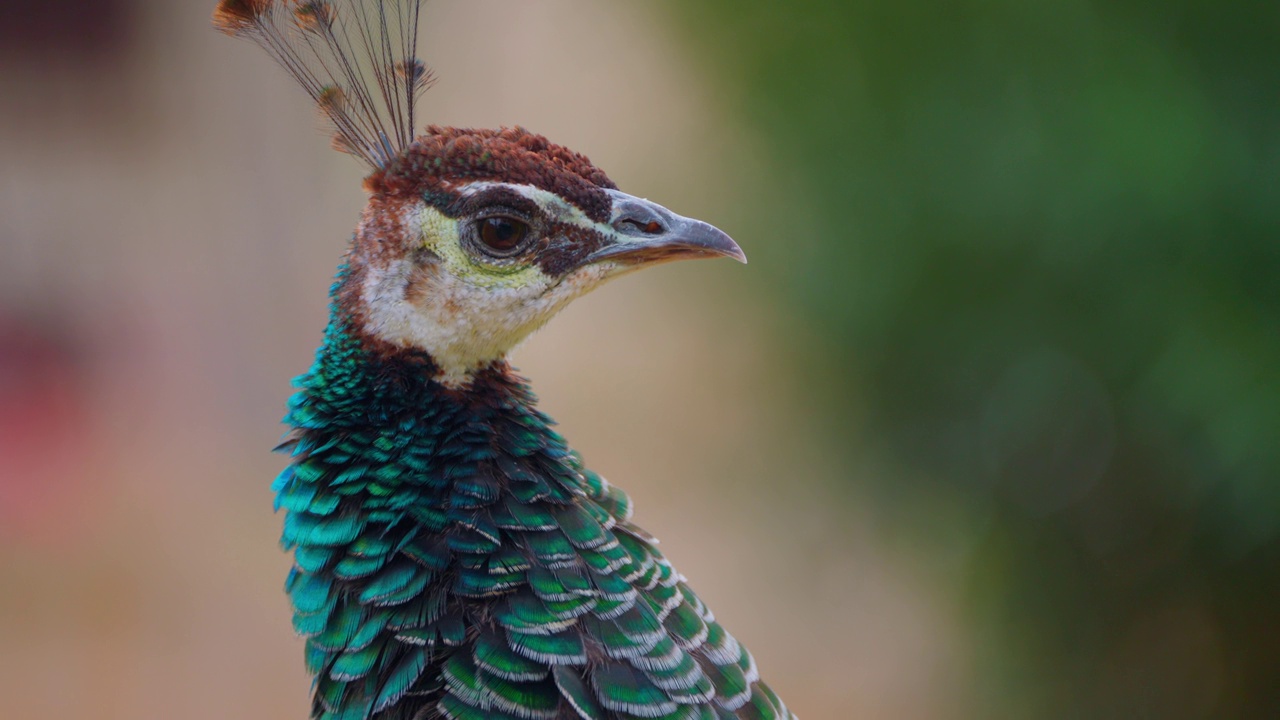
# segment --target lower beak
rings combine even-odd
[[[617,191],[608,191],[613,200],[611,225],[613,242],[601,248],[587,258],[588,263],[607,260],[634,265],[647,265],[676,260],[719,257],[729,257],[745,264],[747,260],[743,251],[726,233],[707,223],[678,215],[658,204]]]

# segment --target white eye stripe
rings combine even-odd
[[[482,181],[469,184],[462,189],[460,193],[463,197],[469,197],[478,193],[497,188],[505,189],[519,194],[533,202],[553,221],[591,229],[599,229],[601,225],[587,217],[583,211],[553,193],[532,185]]]

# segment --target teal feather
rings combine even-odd
[[[493,519],[496,526],[501,529],[519,531],[523,532],[552,530],[557,529],[558,525],[556,518],[548,508],[535,503],[527,504],[515,502],[509,497],[508,500],[495,509]]]
[[[524,534],[524,542],[536,559],[542,562],[544,566],[567,560],[576,560],[579,556],[563,533],[554,530],[545,532],[532,532]]]
[[[295,612],[292,617],[292,622],[295,632],[303,636],[313,636],[322,633],[329,624],[331,609],[324,608],[314,613],[301,613]]]
[[[373,711],[376,713],[391,707],[407,694],[422,675],[432,657],[430,650],[426,648],[407,648],[393,667],[380,678],[381,687],[375,700]]]
[[[567,572],[557,573],[541,567],[534,567],[526,574],[527,580],[531,588],[538,597],[545,601],[552,600],[567,600],[590,593],[591,584],[585,576]]]
[[[580,665],[586,663],[587,655],[582,635],[576,632],[538,633],[517,631],[508,629],[507,638],[513,650],[524,657],[534,661],[549,665]]]
[[[555,517],[561,530],[569,541],[576,547],[590,549],[599,547],[614,539],[612,533],[608,532],[592,513],[580,506],[567,506],[555,512]]]
[[[401,550],[404,555],[420,565],[430,570],[437,571],[445,569],[449,564],[451,557],[450,551],[445,543],[428,539],[423,539],[405,545]]]
[[[663,622],[670,637],[674,638],[677,643],[688,649],[700,646],[705,640],[708,632],[708,628],[705,622],[697,613],[691,605],[682,603],[673,609]]]
[[[677,607],[685,602],[679,588],[674,584],[669,585],[658,585],[648,590],[646,594],[646,602],[653,604],[660,620],[665,621],[670,613]]]
[[[432,578],[431,572],[420,569],[416,575],[405,585],[398,590],[381,596],[371,604],[381,606],[393,606],[407,603],[418,598]]]
[[[490,704],[478,675],[477,668],[470,654],[464,653],[454,653],[444,664],[442,668],[442,675],[449,694],[457,698],[467,705],[474,708],[487,708]]]
[[[548,674],[548,667],[541,663],[531,660],[516,653],[508,644],[505,639],[490,632],[480,634],[474,644],[473,651],[475,664],[489,674],[511,681],[530,681],[543,679]]]
[[[316,515],[330,515],[336,511],[341,505],[341,496],[330,493],[317,493],[306,508],[299,508]]]
[[[646,671],[647,677],[658,687],[666,691],[671,698],[682,704],[690,704],[694,702],[707,702],[715,696],[715,689],[699,665],[687,653],[678,665],[670,669]]]
[[[330,671],[330,677],[335,680],[352,680],[362,678],[372,670],[384,648],[378,645],[371,645],[359,650],[349,650],[339,655],[332,665]]]
[[[464,570],[459,572],[452,587],[454,592],[461,596],[473,598],[480,598],[497,596],[511,590],[519,588],[525,584],[525,577],[523,572],[518,572],[495,575],[486,570]]]
[[[509,486],[509,490],[515,500],[523,504],[529,504],[558,497],[546,481],[535,477],[531,477],[526,481],[514,482]]]
[[[338,562],[333,569],[334,576],[339,579],[346,580],[353,580],[369,576],[381,569],[387,562],[387,556],[364,557],[351,555],[347,555]]]
[[[441,642],[449,646],[459,646],[465,641],[466,635],[466,627],[460,615],[456,614],[446,614],[437,621],[437,626],[439,631]]]
[[[755,685],[756,690],[769,700],[773,707],[778,710],[778,716],[784,718],[790,715],[786,706],[781,700],[774,690],[764,683],[758,682]]]
[[[780,708],[776,706],[768,695],[762,692],[755,692],[747,703],[738,713],[738,717],[748,720],[778,720],[782,717]]]
[[[595,609],[599,601],[596,597],[579,596],[564,600],[543,600],[542,603],[552,615],[561,620],[569,620],[578,618]]]
[[[602,506],[596,502],[588,500],[581,503],[580,508],[589,514],[607,531],[611,531],[618,523],[618,518],[610,513]]]
[[[496,551],[500,546],[496,541],[489,537],[468,527],[461,527],[448,537],[447,546],[452,552],[479,555],[489,554]]]
[[[296,466],[287,466],[282,472],[280,472],[270,486],[270,490],[277,495],[275,509],[278,511],[281,507],[280,503],[282,499],[278,496],[293,484],[296,472]]]
[[[656,717],[676,710],[677,704],[641,672],[625,664],[612,663],[599,665],[592,672],[592,684],[600,704],[608,709],[628,713],[642,717]]]
[[[337,555],[335,549],[331,547],[309,545],[298,547],[295,552],[295,566],[305,573],[314,574],[324,571]]]
[[[533,568],[532,563],[520,548],[511,544],[502,547],[486,558],[490,573],[497,575],[508,575],[516,573],[523,573]]]
[[[618,488],[612,487],[606,487],[600,496],[593,498],[600,508],[614,518],[616,523],[622,523],[627,521],[632,517],[633,509],[630,498]]]
[[[612,621],[621,631],[630,637],[640,639],[667,637],[665,629],[651,608],[643,603],[637,603],[634,607],[620,615]]]
[[[633,599],[636,593],[635,588],[625,580],[622,575],[611,572],[595,572],[590,575],[590,581],[597,595],[607,600],[626,601]]]
[[[326,676],[318,679],[316,685],[315,702],[330,715],[340,713],[345,704],[348,686],[347,682],[333,681]]]
[[[476,474],[467,479],[455,481],[452,486],[455,493],[463,497],[470,497],[478,502],[478,507],[486,506],[501,498],[501,486],[491,477],[481,474]]]
[[[533,634],[550,634],[558,632],[573,625],[573,618],[565,619],[553,612],[541,601],[532,595],[516,594],[507,597],[505,603],[499,605],[494,613],[494,618],[507,629]]]
[[[470,530],[492,543],[494,547],[490,550],[483,551],[486,555],[497,551],[502,542],[503,535],[501,531],[487,514],[460,511],[455,512],[451,508],[450,519],[456,526]]]
[[[324,630],[311,639],[314,646],[328,652],[339,652],[343,650],[363,625],[365,620],[363,608],[355,603],[343,603],[333,612],[329,614],[329,620]]]
[[[583,486],[588,496],[597,501],[607,493],[610,487],[603,477],[596,473],[584,467],[582,458],[576,452],[573,455],[574,466],[579,469],[581,476]]]
[[[353,651],[365,649],[376,640],[385,628],[389,619],[389,613],[384,611],[374,611],[369,613],[365,620],[359,625],[357,630],[346,640],[345,646],[348,651]]]
[[[696,593],[682,580],[676,586],[684,598],[706,622],[710,622],[714,621],[714,616],[706,605]]]
[[[425,580],[428,574],[424,568],[412,562],[398,561],[385,568],[374,577],[365,582],[358,596],[361,603],[368,604],[374,604],[385,598],[396,594],[422,580],[425,587]]]
[[[361,536],[352,542],[348,548],[348,553],[354,557],[371,558],[383,557],[391,551],[394,545],[390,539],[380,535],[369,533]]]
[[[741,648],[738,642],[717,623],[711,621],[708,625],[708,635],[701,649],[703,654],[712,662],[718,665],[727,665],[737,663],[741,655]]]
[[[659,635],[638,636],[628,635],[613,621],[603,621],[593,618],[583,624],[588,628],[592,638],[599,644],[606,655],[611,658],[621,660],[639,657],[651,651],[662,639]]]
[[[527,720],[555,720],[560,700],[559,691],[550,680],[543,680],[522,682],[518,681],[510,681],[488,673],[483,668],[477,667],[477,674],[483,686],[486,699],[496,709]]]
[[[736,709],[749,698],[751,691],[750,686],[737,664],[719,665],[708,663],[704,667],[704,671],[716,689],[716,695],[721,704]]]
[[[369,495],[378,498],[387,498],[398,492],[397,489],[374,482],[366,484],[363,490]],[[397,494],[397,500],[402,499],[406,497],[403,493]]]
[[[305,651],[304,656],[305,666],[308,672],[313,675],[319,675],[326,668],[330,661],[331,653],[315,644],[313,640],[309,639],[305,644]]]
[[[598,618],[607,620],[613,619],[630,610],[634,605],[638,599],[638,594],[633,592],[631,595],[618,599],[610,599],[602,597],[597,604],[594,613]]]
[[[297,486],[291,485],[278,492],[275,503],[275,510],[278,511],[282,509],[295,512],[309,511],[312,504],[320,490],[317,485],[297,484]]]
[[[440,709],[447,720],[522,720],[514,716],[496,711],[478,708],[467,704],[456,696],[447,695],[440,702]]]
[[[314,613],[331,609],[337,599],[332,592],[332,580],[324,575],[298,572],[290,572],[286,585],[286,589],[292,600],[296,611],[305,614]]]
[[[622,548],[616,544],[611,547],[603,546],[594,550],[580,550],[579,557],[599,575],[611,575],[620,569],[627,567],[630,563],[630,559]]]
[[[445,614],[430,623],[406,628],[397,629],[396,640],[405,643],[431,647],[440,646],[457,646],[466,640],[466,625],[462,625],[462,620],[455,615]],[[394,628],[393,624],[388,621],[389,628]]]
[[[671,670],[681,665],[688,656],[686,652],[669,637],[663,637],[647,652],[642,655],[631,658],[631,664],[639,669],[650,671],[662,671]]]
[[[291,547],[298,545],[317,545],[326,546],[343,545],[355,539],[363,528],[364,519],[356,515],[334,517],[314,515],[306,512],[291,512],[286,515],[282,542]]]
[[[606,712],[601,706],[589,689],[581,674],[575,669],[564,666],[556,666],[553,670],[553,679],[562,696],[580,720],[607,720]]]
[[[427,591],[414,602],[391,608],[388,624],[388,628],[396,631],[427,627],[435,623],[445,614],[450,595],[443,588],[436,588]]]
[[[650,562],[635,569],[635,562],[632,560],[632,565],[627,568],[632,570],[622,576],[631,587],[648,590],[657,587],[660,565],[658,561],[650,557]]]
[[[329,485],[336,486],[355,482],[362,479],[368,473],[370,469],[368,465],[361,464],[346,467],[339,470],[329,481]]]

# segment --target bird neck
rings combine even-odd
[[[473,382],[464,387],[448,386],[437,381],[438,367],[431,355],[422,350],[394,346],[365,334],[358,326],[358,321],[334,312],[312,368],[294,382],[300,391],[291,401],[291,412],[286,421],[301,429],[324,429],[315,425],[317,419],[325,426],[346,431],[359,426],[374,428],[407,414],[449,416],[471,413],[491,414],[492,410],[505,410],[517,413],[532,410],[536,402],[524,379],[515,374],[503,359],[475,372]],[[311,418],[308,409],[320,414],[319,418]],[[306,402],[305,407],[296,407],[297,402]]]
[[[532,460],[568,468],[578,465],[560,435],[550,428],[555,422],[536,409],[536,398],[523,380],[503,361],[479,371],[465,388],[450,388],[434,379],[437,373],[429,355],[420,351],[387,348],[362,336],[350,319],[335,311],[311,370],[294,381],[298,390],[291,399],[285,421],[294,428],[293,440],[285,444],[294,456],[294,466],[321,459],[329,488],[344,496],[343,507],[383,510],[412,495],[423,500],[443,500],[453,492],[454,479],[493,474],[493,466],[510,459]]]

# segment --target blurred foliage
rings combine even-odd
[[[669,4],[696,55],[711,65],[729,108],[760,141],[771,174],[732,222],[797,331],[833,447],[872,444],[881,481],[863,485],[889,519],[908,526],[942,557],[954,557],[978,649],[971,717],[1100,718],[1280,718],[1280,204],[1280,3],[1160,1],[926,2],[709,0]]]

